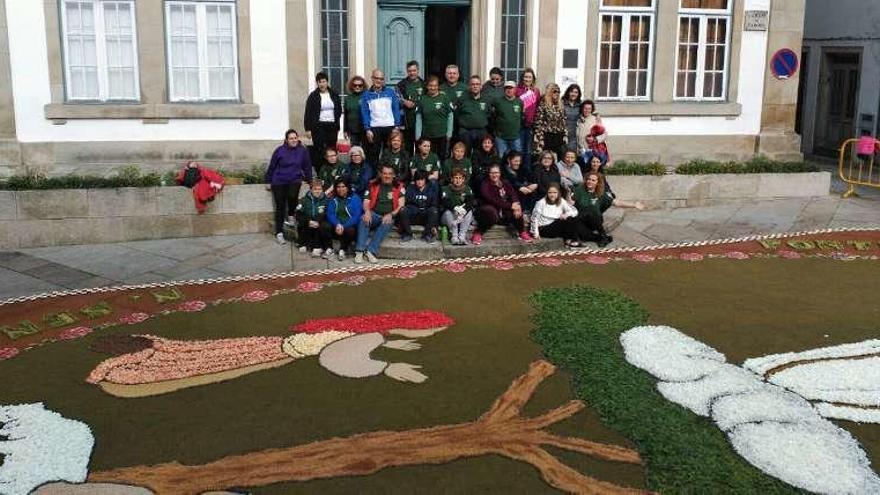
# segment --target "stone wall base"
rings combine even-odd
[[[265,166],[273,150],[282,141],[274,140],[186,141],[19,143],[15,141],[0,141],[0,177],[37,172],[51,176],[73,174],[111,176],[124,166],[136,166],[145,173],[154,172],[162,173],[181,167],[187,160],[197,160],[212,168],[222,167],[228,170]],[[673,166],[695,159],[727,161],[733,160],[744,161],[762,153],[776,159],[793,160],[801,159],[799,137],[793,134],[765,133],[758,135],[720,135],[698,136],[665,135],[651,136],[610,136],[609,146],[613,159],[641,162],[657,162]]]

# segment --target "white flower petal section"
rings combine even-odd
[[[637,327],[621,334],[621,339],[628,362],[660,378],[657,388],[666,398],[699,414],[709,415],[728,436],[737,452],[750,463],[768,474],[799,488],[820,493],[880,493],[880,477],[872,471],[867,456],[853,437],[820,415],[820,411],[804,399],[780,386],[766,382],[759,376],[730,364],[723,364],[724,357],[715,350],[669,327]],[[846,348],[826,351],[854,353],[855,345]],[[705,362],[715,361],[714,367],[707,372]],[[852,411],[829,411],[842,415]]]
[[[621,335],[620,340],[626,354],[627,361],[661,379],[667,381],[691,381],[702,377],[719,369],[725,361],[725,356],[712,348],[668,326],[644,326],[631,329]]]
[[[856,343],[851,343],[808,350],[803,352],[775,354],[746,360],[742,366],[763,376],[769,370],[794,362],[835,357],[847,357],[862,356],[880,353],[880,340],[875,339]]]
[[[0,451],[5,457],[0,468],[0,493],[8,495],[25,495],[44,483],[55,481],[84,482],[88,473],[87,468],[94,442],[89,426],[81,422],[65,418],[56,412],[45,409],[42,403],[0,406],[0,435],[9,439],[0,442]]]
[[[721,397],[714,402],[711,407],[712,417],[722,430],[727,431],[739,425],[766,421],[785,422],[802,422],[824,424],[828,423],[817,412],[809,402],[795,394],[773,386],[764,386],[759,390]]]
[[[849,433],[830,424],[826,426],[813,423],[789,423],[764,422],[742,424],[727,434],[735,450],[752,464],[766,473],[792,485],[813,492],[832,494],[880,493],[880,478],[871,470],[868,458],[857,442]]]
[[[754,374],[733,365],[725,364],[713,372],[697,380],[686,382],[660,382],[657,386],[659,392],[667,399],[681,405],[702,416],[710,416],[710,404],[718,397],[750,391],[758,390],[765,386]]]
[[[823,403],[819,403],[814,405],[823,417],[851,421],[861,423],[880,423],[880,409],[876,408],[868,409],[856,407],[852,407]]]
[[[821,361],[793,366],[770,376],[769,381],[793,391],[808,399],[859,405],[876,406],[880,405],[880,357]]]

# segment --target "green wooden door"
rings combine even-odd
[[[405,69],[407,61],[416,60],[423,66],[424,52],[424,6],[384,6],[380,4],[378,15],[378,53],[379,67],[384,70],[386,77],[386,83],[393,84],[406,77]]]

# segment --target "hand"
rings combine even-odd
[[[421,383],[425,381],[429,377],[416,370],[422,367],[421,366],[404,363],[390,363],[384,371],[384,374],[389,377],[402,382]]]
[[[633,207],[640,211],[646,209],[646,205],[642,202],[640,201],[636,201]]]
[[[304,136],[310,139],[312,138],[312,134],[311,131],[305,131]]]
[[[388,224],[392,224],[393,222],[393,217],[391,213],[389,213],[382,216],[382,223],[387,225]]]
[[[362,215],[361,219],[364,224],[369,225],[370,225],[372,220],[372,216],[370,213],[366,212]]]
[[[374,135],[372,131],[371,130],[367,130],[365,135],[369,143],[373,143],[374,139]]]
[[[320,225],[319,224],[317,221],[311,220],[308,222],[308,226],[311,228],[316,228]]]
[[[416,105],[415,104],[413,101],[409,100],[403,100],[403,105],[407,108],[412,108]]]
[[[526,186],[524,186],[519,188],[519,192],[523,194],[527,195],[531,193],[531,190]]]
[[[344,227],[340,224],[337,224],[335,228],[335,233],[338,235],[342,235],[344,231]]]
[[[271,185],[266,184],[268,185],[265,186],[265,190],[267,191],[271,191]]]
[[[417,350],[421,348],[421,344],[413,340],[403,339],[398,340],[394,340],[386,341],[382,346],[397,350],[408,351]]]

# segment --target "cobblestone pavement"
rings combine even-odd
[[[343,262],[312,258],[289,245],[279,247],[268,233],[129,242],[110,244],[34,248],[0,253],[0,299],[58,290],[112,285],[209,278],[267,272],[296,271],[351,266],[353,262],[350,258]],[[626,247],[736,237],[758,234],[847,227],[880,227],[880,190],[860,190],[861,197],[841,199],[842,184],[834,180],[831,195],[813,198],[785,199],[714,206],[642,211],[627,210],[620,225],[613,231],[614,241],[610,247]]]

